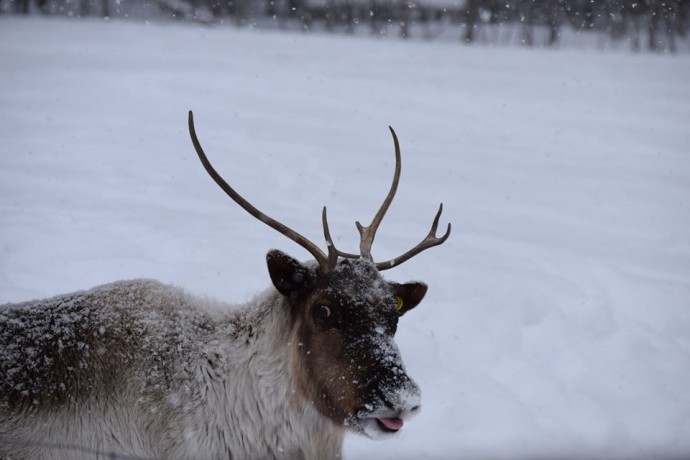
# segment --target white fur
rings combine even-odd
[[[151,281],[134,280],[101,287],[82,294],[77,300],[89,305],[94,321],[125,314],[132,315],[134,323],[147,325],[143,343],[151,344],[146,353],[165,355],[166,347],[185,347],[184,360],[161,358],[160,366],[174,366],[171,384],[161,381],[162,369],[155,366],[122,368],[128,382],[115,400],[94,390],[94,394],[61,407],[59,411],[36,409],[14,414],[0,404],[0,459],[57,459],[96,458],[82,450],[43,448],[42,443],[55,443],[86,446],[104,453],[114,453],[147,458],[183,459],[315,459],[340,457],[344,430],[319,413],[299,391],[291,370],[295,365],[289,344],[295,339],[294,331],[289,330],[288,304],[273,288],[238,311],[223,314],[208,312],[209,302],[188,295],[176,288]],[[196,323],[206,321],[215,325],[211,332],[199,331]],[[182,323],[160,321],[172,310]],[[155,385],[167,385],[171,388],[160,397]],[[122,299],[122,292],[130,292],[128,299]],[[104,350],[111,354],[119,350]],[[174,341],[165,343],[172,336]]]

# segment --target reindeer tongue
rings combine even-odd
[[[387,429],[391,431],[397,431],[401,429],[403,425],[403,420],[399,418],[378,418],[377,421]]]

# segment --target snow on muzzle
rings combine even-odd
[[[421,392],[419,387],[407,374],[402,363],[398,349],[392,340],[381,341],[377,340],[375,365],[369,370],[373,373],[366,390],[367,396],[365,402],[355,416],[353,421],[356,428],[368,437],[376,439],[396,433],[403,428],[405,422],[418,413],[421,405]]]
[[[418,386],[410,379],[405,375],[406,380],[403,385],[392,391],[384,391],[385,399],[382,399],[383,404],[369,414],[365,420],[365,434],[373,438],[381,437],[398,431],[404,426],[404,421],[409,419],[418,413],[421,405],[421,392]]]

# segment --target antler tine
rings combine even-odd
[[[328,223],[327,218],[327,209],[324,205],[322,213],[322,220],[323,226],[324,236],[326,240],[328,248],[328,260],[329,266],[334,267],[336,263],[339,256],[341,257],[353,259],[359,259],[361,255],[352,254],[340,251],[335,246],[331,237]]]
[[[399,181],[401,169],[401,156],[399,142],[396,134],[393,128],[389,126],[394,141],[396,162],[394,175],[390,190],[384,201],[373,219],[371,224],[367,227],[362,226],[359,221],[355,222],[361,238],[360,247],[361,257],[369,261],[373,261],[373,257],[371,253],[371,249],[375,236],[377,230],[391,203],[396,193]]]
[[[265,214],[251,204],[232,188],[212,166],[202,148],[195,131],[192,111],[190,109],[188,121],[190,136],[196,151],[204,167],[208,173],[213,179],[228,196],[250,214],[267,225],[271,227],[295,242],[311,253],[317,261],[324,272],[330,271],[334,266],[329,264],[329,258],[316,245],[300,234]]]
[[[420,243],[410,250],[400,256],[385,262],[376,263],[376,268],[380,271],[392,268],[408,260],[414,256],[429,248],[439,245],[446,241],[450,234],[451,230],[451,224],[448,223],[447,231],[440,238],[436,236],[439,221],[443,208],[442,202],[434,219],[430,230],[428,234]]]

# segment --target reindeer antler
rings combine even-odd
[[[389,126],[394,141],[396,162],[395,170],[392,185],[384,201],[374,217],[371,224],[365,228],[359,221],[354,222],[360,234],[360,249],[361,257],[371,261],[373,260],[371,249],[377,229],[386,213],[397,191],[401,169],[401,157],[399,143],[397,136],[393,128]]]
[[[416,246],[400,256],[385,262],[380,262],[375,264],[378,270],[380,271],[392,268],[408,260],[414,256],[427,249],[442,244],[449,237],[451,230],[451,224],[449,223],[445,234],[439,238],[436,233],[443,206],[442,202],[434,219],[430,230],[427,236]]]
[[[338,257],[354,259],[362,258],[373,262],[378,270],[386,270],[402,263],[426,249],[443,243],[449,236],[451,229],[450,222],[445,234],[439,238],[435,236],[442,209],[442,203],[434,220],[430,231],[426,238],[415,247],[398,257],[385,262],[374,263],[371,253],[371,249],[376,232],[396,193],[401,169],[401,159],[399,143],[395,131],[389,127],[393,137],[395,146],[396,166],[392,185],[386,198],[369,226],[365,227],[356,221],[357,227],[360,233],[360,255],[346,253],[337,249],[332,240],[328,224],[326,206],[322,212],[322,225],[328,249],[328,256],[315,244],[302,235],[260,211],[233,189],[214,168],[209,161],[197,137],[195,130],[192,111],[190,109],[188,121],[190,136],[196,151],[206,171],[227,195],[251,215],[291,239],[312,254],[318,263],[323,273],[331,272],[336,266]]]
[[[360,244],[361,257],[374,263],[371,248],[378,228],[390,205],[397,191],[401,170],[401,156],[398,138],[393,128],[389,126],[394,141],[396,162],[395,170],[393,180],[389,191],[384,201],[369,226],[363,227],[358,220],[356,225],[361,237]],[[449,237],[451,230],[451,224],[449,223],[445,234],[439,238],[436,233],[443,206],[442,202],[432,224],[429,234],[416,246],[402,255],[393,259],[383,262],[374,262],[379,271],[389,269],[402,263],[408,260],[426,249],[442,244]]]
[[[196,151],[204,167],[208,173],[226,194],[250,214],[266,224],[297,243],[311,253],[317,261],[323,272],[330,272],[335,266],[339,253],[330,240],[324,208],[324,215],[323,219],[324,231],[329,242],[329,256],[325,255],[318,246],[302,235],[257,209],[232,188],[214,168],[209,161],[196,135],[193,118],[193,113],[190,109],[188,121],[190,136]]]

